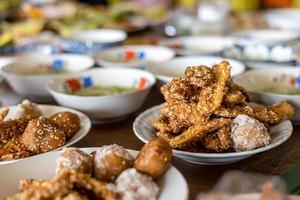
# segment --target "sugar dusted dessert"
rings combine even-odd
[[[238,115],[233,121],[231,126],[231,130],[230,134],[233,141],[233,148],[238,152],[251,150],[268,145],[270,143],[271,139],[269,132],[265,125],[257,120],[250,117],[246,115]]]

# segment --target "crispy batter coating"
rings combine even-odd
[[[174,148],[183,148],[188,144],[192,142],[192,141],[199,140],[205,136],[209,133],[214,131],[224,126],[226,126],[230,125],[232,121],[231,119],[221,118],[217,118],[209,121],[208,123],[204,124],[199,123],[192,126],[180,135],[173,137],[169,140],[170,145]]]
[[[186,67],[185,76],[181,78],[173,80],[160,89],[165,98],[166,102],[160,109],[161,115],[153,121],[153,126],[158,130],[156,135],[169,142],[172,148],[195,152],[204,151],[223,152],[233,150],[233,142],[230,133],[230,125],[235,117],[241,114],[244,114],[256,119],[265,124],[266,126],[279,123],[284,120],[291,118],[294,113],[293,107],[286,102],[282,102],[269,106],[254,106],[249,104],[249,98],[245,90],[230,80],[230,65],[227,61],[223,61],[211,67],[202,66],[196,67]]]
[[[3,107],[0,112],[0,121],[4,121],[4,120],[7,115],[9,111],[9,108],[7,107]]]
[[[96,179],[92,178],[88,175],[72,170],[63,170],[62,172],[48,181],[32,181],[34,180],[27,181],[24,187],[24,183],[21,184],[24,191],[13,196],[8,198],[8,200],[20,200],[29,199],[33,200],[56,199],[74,199],[76,196],[76,199],[84,199],[107,200],[116,200],[116,198],[112,192],[108,189],[105,183],[97,181]],[[72,196],[68,195],[72,194]]]
[[[38,107],[37,104],[33,103],[28,100],[23,100],[21,104],[18,105],[17,112],[14,117],[14,119],[25,119],[29,120],[38,118],[38,117],[42,116],[42,112],[41,111]]]
[[[20,136],[12,139],[2,148],[0,150],[0,161],[4,161],[18,159],[30,156],[32,153],[28,151],[25,147],[20,141]]]
[[[202,65],[202,66],[187,67],[185,71],[185,78],[193,85],[199,87],[203,87],[210,84],[215,79],[215,75],[210,68]]]
[[[64,131],[66,136],[66,140],[68,140],[72,138],[80,128],[80,120],[78,115],[74,113],[66,111],[67,112],[59,112],[49,118],[54,121],[59,127],[60,128]]]
[[[243,106],[227,107],[221,107],[216,110],[214,114],[217,116],[221,117],[234,118],[241,114],[244,114],[256,119],[264,123],[271,124],[276,124],[284,120],[288,119],[292,117],[294,113],[294,109],[289,103],[285,102],[279,102],[270,106],[258,105],[247,105]]]
[[[18,119],[14,120],[0,121],[0,149],[12,139],[16,137],[22,135],[25,130],[27,126],[28,122],[28,120],[24,119]]]
[[[65,133],[60,129],[58,127],[53,121],[47,118],[43,117],[38,117],[40,118],[36,119],[30,121],[21,138],[21,141],[30,152],[37,154],[47,152],[64,145],[66,140],[65,139]]]

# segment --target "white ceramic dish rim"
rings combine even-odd
[[[104,64],[102,63],[111,64],[118,64],[122,65],[122,64],[127,66],[128,65],[133,65],[135,64],[127,63],[122,61],[116,62],[107,60],[105,57],[106,54],[111,53],[112,53],[117,50],[122,50],[127,48],[134,49],[144,49],[148,48],[151,50],[149,51],[154,51],[158,49],[163,50],[166,52],[169,51],[167,52],[171,55],[170,57],[171,59],[175,57],[175,51],[170,48],[164,46],[148,45],[122,45],[124,46],[120,46],[112,47],[108,48],[100,52],[95,54],[96,63],[99,65]]]
[[[76,98],[90,98],[88,99],[97,98],[97,99],[101,98],[103,99],[109,97],[120,97],[129,95],[147,90],[151,88],[156,82],[155,76],[151,73],[144,70],[137,69],[131,68],[99,68],[97,69],[93,69],[85,71],[84,72],[66,76],[60,77],[58,77],[54,79],[49,82],[46,88],[48,92],[52,93],[66,96]],[[150,78],[151,76],[150,84],[147,85],[147,87],[143,88],[144,89],[131,91],[125,93],[119,94],[110,95],[102,96],[81,96],[72,94],[64,93],[66,92],[61,92],[54,88],[53,84],[56,82],[60,82],[60,83],[65,80],[70,76],[75,77],[73,76],[78,77],[86,73],[91,73],[94,71],[100,71],[103,70],[108,70],[106,71],[114,70],[112,71],[118,70],[122,71],[122,70],[126,71],[128,70],[139,71],[148,74]]]
[[[291,66],[283,66],[279,67],[266,68],[258,69],[260,68],[250,70],[241,74],[237,75],[234,78],[233,76],[233,81],[239,84],[237,80],[238,79],[242,78],[240,77],[246,78],[250,76],[255,74],[257,72],[265,73],[269,72],[273,73],[271,72],[290,71],[288,72],[294,71],[300,73],[300,68],[295,67]],[[284,98],[299,98],[300,96],[300,95],[296,95],[280,94],[270,92],[266,92],[258,91],[253,88],[251,88],[243,86],[246,90],[252,93],[254,93],[262,95],[274,96]]]
[[[173,42],[180,41],[181,41],[184,43],[188,40],[197,40],[214,39],[226,41],[227,40],[231,40],[232,42],[232,47],[237,40],[237,38],[233,36],[222,36],[218,35],[212,36],[208,35],[205,35],[201,36],[180,36],[173,38],[163,40],[158,44],[164,46],[165,46]],[[199,53],[202,54],[202,52],[193,51],[191,52],[188,50],[177,50],[179,51],[175,51],[177,55],[186,55],[195,54]],[[224,47],[222,48],[217,50],[213,50],[205,52],[203,52],[203,55],[218,53],[222,52],[223,51],[229,47]]]
[[[1,73],[9,75],[16,77],[25,78],[52,78],[57,77],[64,76],[68,74],[73,74],[85,71],[85,70],[89,69],[94,66],[95,62],[95,61],[92,57],[84,55],[78,54],[53,54],[49,55],[42,55],[41,57],[47,57],[49,56],[50,58],[61,57],[70,57],[67,59],[70,59],[74,56],[86,59],[90,62],[84,67],[86,68],[76,71],[67,72],[66,74],[48,74],[34,75],[28,74],[30,75],[25,75],[8,71],[8,68],[12,65],[17,65],[22,66],[22,64],[25,60],[25,63],[30,63],[32,62],[28,60],[32,57],[28,56],[27,58],[26,56],[21,58],[16,61],[10,63],[1,68],[0,69],[0,73]],[[31,58],[37,57],[39,57],[40,56],[34,56]]]
[[[177,173],[177,177],[181,179],[181,182],[184,186],[184,188],[180,188],[183,190],[180,192],[185,193],[181,196],[184,196],[183,200],[187,200],[188,199],[189,191],[188,185],[186,180],[182,173],[175,167],[174,166],[170,164],[170,166],[168,170],[174,170],[175,173]],[[101,147],[86,147],[84,148],[79,148],[82,150],[86,152],[90,152],[98,150]],[[34,157],[29,157],[29,159],[25,162],[29,162],[28,160],[32,158],[33,159],[39,159],[39,155],[40,157],[44,157],[47,156],[47,153],[43,154],[40,154]],[[139,151],[130,149],[125,149],[128,151],[134,156],[136,156],[137,155]],[[61,150],[54,152],[48,152],[48,154],[55,153],[61,153]],[[159,200],[160,194],[161,194],[163,190],[159,192],[158,198]],[[1,165],[0,167],[0,172],[1,170]],[[164,176],[165,176],[165,174],[161,175]],[[54,173],[54,168],[53,171]],[[7,167],[6,165],[5,167]],[[16,187],[17,189],[17,186]]]
[[[2,165],[6,165],[23,160],[25,160],[42,155],[47,154],[47,153],[60,150],[64,148],[72,145],[76,143],[86,136],[90,131],[91,127],[92,126],[91,121],[88,116],[81,112],[73,109],[61,106],[50,105],[44,104],[38,104],[38,105],[41,109],[46,108],[54,108],[68,111],[73,112],[82,116],[87,123],[85,124],[84,125],[81,121],[81,127],[84,126],[86,130],[85,132],[73,141],[69,142],[72,138],[68,141],[62,146],[52,150],[51,151],[35,155],[30,156],[28,157],[17,159],[6,161],[0,161],[0,169]],[[18,106],[9,106],[9,108],[16,107]]]
[[[77,32],[73,34],[69,37],[67,38],[74,40],[82,42],[90,42],[102,44],[109,44],[114,43],[121,42],[125,40],[126,40],[127,36],[128,36],[126,32],[119,29],[112,29],[104,28],[102,29],[96,29],[81,31]],[[89,39],[88,38],[86,39],[80,38],[80,35],[82,35],[90,33],[98,33],[100,32],[112,32],[115,34],[119,34],[120,37],[117,39],[109,41],[101,41]]]
[[[292,124],[290,120],[286,120],[280,123],[287,123],[290,128],[291,128],[291,132],[289,136],[285,140],[279,141],[270,145],[256,149],[248,151],[240,152],[220,153],[197,153],[182,151],[174,149],[173,150],[174,153],[178,155],[187,156],[197,157],[208,158],[226,158],[233,157],[248,156],[267,151],[271,149],[275,148],[281,144],[282,144],[287,141],[292,134],[293,128]],[[163,104],[160,104],[149,109],[140,114],[134,121],[133,126],[134,133],[138,139],[145,143],[149,142],[145,140],[144,139],[137,131],[135,127],[138,121],[142,121],[145,115],[146,115],[155,111],[159,109]]]
[[[246,66],[241,62],[237,60],[230,58],[226,58],[218,56],[185,56],[183,57],[177,57],[173,59],[157,64],[156,65],[160,67],[164,65],[167,66],[168,66],[168,62],[173,62],[177,60],[184,60],[193,59],[197,59],[201,60],[201,58],[206,59],[206,58],[220,60],[220,61],[223,60],[233,61],[240,64],[241,68],[237,74],[233,76],[237,76],[241,74],[246,70]],[[147,67],[147,71],[154,74],[157,78],[166,82],[170,82],[173,79],[179,77],[175,77],[163,75],[155,72],[150,69],[153,67]]]

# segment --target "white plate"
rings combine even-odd
[[[270,144],[264,147],[249,151],[240,152],[224,153],[195,153],[177,150],[173,150],[174,156],[178,157],[188,162],[197,164],[210,165],[220,165],[232,163],[236,162],[254,155],[274,148],[285,142],[291,135],[293,130],[293,126],[289,120],[286,120],[275,126],[271,127],[270,133],[271,133],[272,140]],[[152,125],[152,121],[160,115],[160,110],[161,105],[159,105],[151,108],[140,114],[135,120],[133,124],[133,129],[135,134],[139,139],[145,143],[152,139],[152,138],[156,137],[155,132],[156,132]]]
[[[0,168],[0,186],[4,187],[5,185],[5,190],[1,190],[0,199],[4,199],[8,196],[10,196],[18,192],[19,181],[23,179],[33,178],[34,179],[49,179],[54,176],[55,172],[56,162],[57,157],[61,154],[60,150],[55,152],[53,152],[41,155],[25,160],[16,163],[11,165]],[[160,188],[160,192],[158,200],[188,200],[188,190],[187,183],[182,174],[174,167],[170,165],[170,167],[156,182]],[[97,148],[83,148],[83,150],[89,153],[93,151],[97,150]],[[137,155],[138,152],[133,150],[129,150],[132,155]]]
[[[174,49],[177,55],[206,55],[217,54],[228,48],[233,47],[235,40],[233,37],[217,36],[188,36],[184,37],[179,37],[162,41],[160,44]],[[178,46],[182,48],[177,48],[174,46]]]
[[[187,56],[183,57],[178,57],[168,61],[160,63],[154,64],[149,64],[148,68],[146,69],[155,75],[159,81],[158,85],[161,85],[169,82],[174,78],[182,77],[184,74],[186,67],[191,66],[195,66],[204,65],[211,66],[214,64],[221,62],[223,60],[227,60],[230,64],[232,68],[231,69],[231,76],[234,76],[240,74],[245,71],[245,65],[237,60],[214,56]]]
[[[49,117],[59,112],[69,111],[75,113],[79,116],[80,120],[80,128],[78,132],[69,140],[67,141],[65,145],[54,150],[58,150],[72,145],[80,140],[85,136],[87,135],[91,128],[91,122],[89,118],[84,114],[78,111],[69,108],[57,106],[49,105],[38,105],[38,106],[42,112],[44,117]],[[30,159],[33,157],[37,157],[39,155],[35,155],[33,156],[21,159],[14,160],[8,161],[0,161],[0,166],[10,164],[18,161]],[[9,108],[10,110],[8,115],[7,118],[11,118],[16,112],[17,110],[17,106],[10,106]]]
[[[297,39],[300,37],[300,34],[294,31],[283,30],[271,29],[257,29],[253,30],[249,30],[236,33],[236,35],[241,37],[245,39],[249,39],[254,41],[259,42],[266,44],[274,44],[286,42]]]
[[[125,45],[127,46],[113,47],[102,51],[98,54],[96,56],[95,55],[97,64],[104,67],[122,67],[143,68],[149,63],[158,63],[166,61],[171,59],[175,56],[175,52],[171,49],[163,46],[145,45]],[[141,53],[143,54],[143,57],[139,59],[138,58],[134,58],[131,60],[126,62],[124,58],[126,52],[131,52],[136,54]]]

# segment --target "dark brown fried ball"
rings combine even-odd
[[[56,162],[57,164],[56,171],[57,175],[61,170],[66,169],[72,169],[82,173],[91,174],[92,174],[93,166],[93,159],[91,155],[83,151],[78,148],[67,148],[63,150],[58,158],[57,158]]]
[[[154,178],[158,177],[163,173],[165,172],[168,167],[172,157],[172,149],[168,143],[164,140],[160,138],[157,138],[144,145],[137,157],[135,161],[134,166],[139,172],[146,174]]]
[[[21,138],[21,143],[23,143],[28,150],[36,154],[47,152],[57,148],[65,144],[65,135],[64,131],[59,128],[53,121],[47,118],[43,117],[38,117],[40,118],[36,119],[30,121]]]
[[[80,120],[78,115],[74,113],[66,111],[67,112],[61,112],[57,113],[49,118],[52,120],[65,132],[67,141],[68,140],[71,139],[74,135],[80,128]]]
[[[112,145],[106,145],[100,148],[96,151],[91,154],[93,154],[94,162],[94,170],[95,176],[98,180],[103,181],[113,181],[125,170],[132,167],[133,165],[134,159],[130,153],[125,149],[118,145],[114,144]]]

